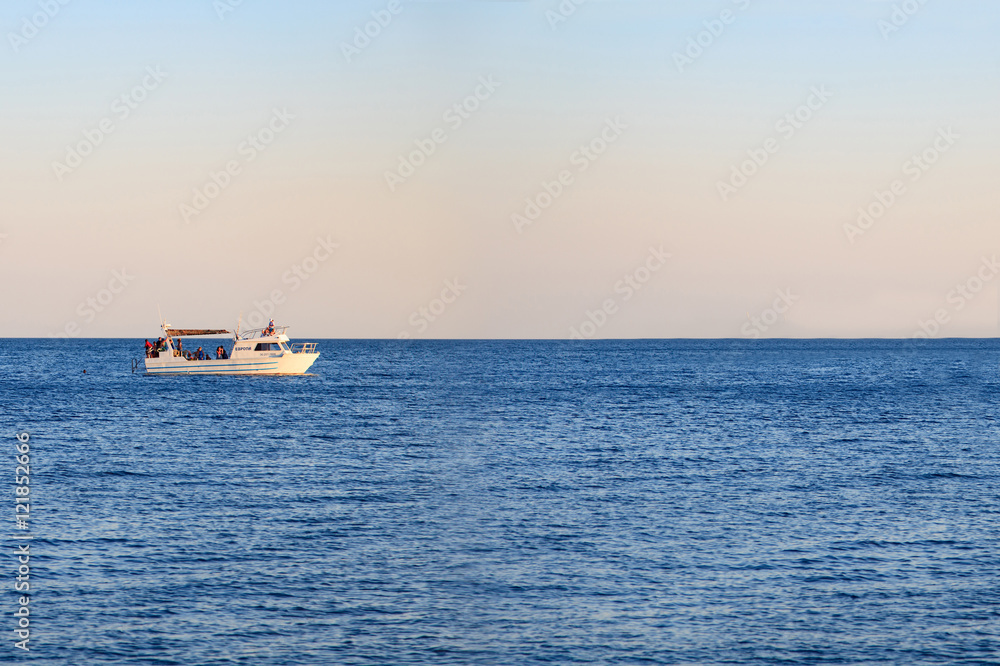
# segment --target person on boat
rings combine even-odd
[[[147,338],[145,341],[145,354],[146,358],[151,357],[153,346]]]
[[[226,352],[224,346],[220,345],[217,350],[217,359],[223,360],[229,358]]]
[[[195,353],[196,360],[206,360],[206,355],[202,348],[203,347],[198,347],[198,348]]]

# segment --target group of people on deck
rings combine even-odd
[[[173,356],[179,356],[191,361],[213,360],[210,352],[206,352],[200,347],[194,352],[183,350],[183,343],[181,338],[177,338]],[[168,339],[160,336],[154,344],[145,339],[145,353],[147,358],[154,358],[159,357],[160,353],[168,351]],[[274,320],[270,318],[268,326],[261,331],[262,337],[274,336],[275,332],[275,325]],[[216,351],[216,356],[214,360],[222,360],[230,358],[223,345],[219,345]]]
[[[159,356],[160,352],[163,352],[167,350],[167,343],[165,338],[162,337],[157,339],[155,344],[151,343],[148,339],[145,342],[145,354],[147,358],[154,358]]]
[[[211,352],[204,351],[202,347],[198,347],[195,352],[187,351],[183,349],[183,340],[178,337],[176,347],[173,354],[192,361],[213,360]],[[158,357],[161,352],[167,351],[167,339],[160,337],[154,345],[147,339],[145,342],[145,353],[148,358],[153,358]],[[216,351],[216,355],[215,360],[221,360],[229,358],[228,354],[223,346],[219,345]]]

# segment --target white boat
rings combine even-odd
[[[145,359],[145,367],[147,375],[208,374],[249,375],[300,375],[305,373],[320,355],[316,350],[317,342],[291,343],[286,333],[288,326],[255,329],[241,333],[238,325],[236,332],[217,329],[182,329],[172,328],[166,322],[162,322],[164,348],[159,351],[153,350]],[[203,360],[189,359],[179,346],[183,348],[183,338],[214,336],[233,335],[233,348],[221,358],[211,358],[212,354],[206,354]]]

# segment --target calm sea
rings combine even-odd
[[[580,342],[323,341],[311,377],[147,377],[131,373],[130,359],[141,356],[141,340],[0,340],[0,385],[7,498],[0,661],[79,664],[1000,664],[1000,341],[946,340],[914,346],[897,341],[634,341]],[[15,554],[14,447],[16,431],[30,432],[30,653],[15,648]]]

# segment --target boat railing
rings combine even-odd
[[[266,335],[263,332],[267,329],[262,328],[241,332],[238,337],[239,340],[249,340],[280,335],[285,333],[289,327],[287,326],[274,326],[274,332]]]
[[[289,347],[292,354],[305,353],[315,353],[317,343],[313,342],[300,342],[298,343],[294,343]]]

